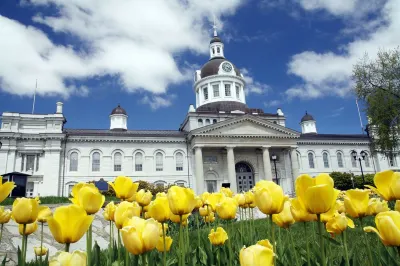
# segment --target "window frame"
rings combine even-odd
[[[25,169],[26,172],[31,171],[35,172],[35,167],[36,155],[34,154],[26,154],[26,158]],[[29,158],[33,159],[33,161],[29,161]],[[28,165],[32,167],[30,168],[28,168]]]
[[[315,165],[315,158],[314,153],[310,152],[307,153],[308,160],[308,164],[310,169],[314,169],[316,168]],[[310,156],[311,154],[311,158]]]
[[[213,97],[216,98],[220,97],[219,84],[212,84],[213,92]]]
[[[232,97],[231,88],[232,87],[231,84],[227,83],[224,84],[225,97]]]
[[[328,152],[324,151],[322,154],[324,168],[330,168],[329,156]]]
[[[94,172],[100,172],[101,168],[101,153],[99,151],[95,151],[92,153],[91,160],[91,171]],[[98,160],[96,158],[96,162],[97,160],[98,162],[99,163],[95,162],[95,158],[94,158],[97,153],[99,157]]]
[[[198,125],[199,127],[203,127],[204,126],[203,119],[198,119]]]
[[[121,152],[118,151],[114,153],[114,163],[113,161],[114,172],[121,172],[122,170],[122,166],[123,156]],[[117,155],[120,156],[119,160],[120,160],[118,165],[117,163]]]
[[[239,85],[235,85],[236,98],[239,99],[240,99],[240,86]]]
[[[203,96],[205,101],[209,100],[208,87],[203,87]]]
[[[155,168],[156,172],[160,172],[164,171],[164,154],[161,152],[159,151],[155,153]]]
[[[135,172],[142,172],[143,170],[143,160],[144,156],[142,152],[139,151],[135,153],[134,163],[135,165]],[[140,159],[140,164],[138,163],[138,159]],[[140,158],[137,157],[140,156]]]
[[[184,170],[184,157],[183,153],[179,151],[175,155],[175,170],[180,172]],[[181,158],[178,158],[178,156],[181,156]]]
[[[338,164],[338,168],[344,168],[343,153],[341,152],[337,152],[336,155]]]
[[[69,168],[69,172],[76,172],[78,171],[79,163],[79,155],[77,151],[72,151],[70,154]],[[76,155],[76,157],[74,160],[74,155]]]

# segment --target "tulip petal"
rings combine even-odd
[[[65,244],[67,241],[67,239],[64,239],[62,229],[58,222],[52,217],[51,217],[47,220],[49,228],[54,238],[58,243]]]
[[[86,265],[86,253],[79,250],[75,250],[72,254],[72,255],[69,260],[69,264],[67,265]]]
[[[4,184],[0,184],[0,202],[1,202],[6,198],[8,197],[12,190],[16,187],[14,182],[5,182]]]
[[[377,217],[377,226],[383,243],[387,246],[400,246],[400,227],[396,225],[394,220],[388,214],[387,216],[383,216]],[[397,212],[397,213],[400,217],[400,213]]]
[[[390,186],[392,181],[393,175],[394,177],[394,172],[390,170],[386,170],[388,171],[379,172],[375,174],[374,179],[374,183],[381,196],[386,200],[391,200],[391,196]]]
[[[305,198],[305,191],[310,187],[315,185],[315,180],[310,176],[306,174],[302,175],[301,175],[296,179],[295,186],[295,190],[298,198],[303,207],[304,209],[305,207],[305,202],[304,204]]]
[[[306,190],[305,197],[305,204],[307,208],[307,209],[310,213],[319,214],[324,213],[330,210],[332,207],[331,205],[335,195],[333,188],[328,185],[324,184],[320,185],[318,185],[310,187]]]
[[[353,220],[347,217],[347,226],[351,228],[355,228],[355,224],[354,224]]]
[[[87,215],[84,219],[80,218],[80,222],[78,222],[73,234],[72,235],[72,242],[70,243],[74,243],[80,240],[83,236],[88,230],[90,225],[92,224],[94,218],[95,217],[91,215]]]
[[[334,187],[334,182],[332,178],[331,178],[329,174],[325,173],[321,173],[315,177],[315,185],[327,184],[328,185],[332,187]]]

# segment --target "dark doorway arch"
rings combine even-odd
[[[253,188],[255,184],[254,183],[254,174],[252,169],[248,163],[244,162],[238,162],[235,166],[236,176],[237,188],[238,192],[247,191]]]

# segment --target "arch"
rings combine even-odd
[[[249,163],[242,161],[239,162],[235,164],[236,179],[238,192],[241,191],[246,191],[251,190],[254,186],[254,172],[252,167]]]
[[[178,180],[173,183],[178,186],[185,187],[187,182],[183,180]]]
[[[339,169],[340,168],[344,168],[345,164],[344,166],[344,159],[343,161],[344,155],[344,154],[341,150],[337,150],[339,151],[336,151],[336,155]]]
[[[99,152],[102,157],[103,155],[103,151],[101,149],[97,148],[92,148],[94,149],[91,149],[89,153],[90,157],[92,157],[93,153],[98,152]]]
[[[315,163],[315,156],[314,152],[310,151],[308,151],[307,154],[309,167],[310,169],[314,169],[316,168]]]
[[[198,119],[198,126],[201,127],[203,126],[203,120],[202,119]]]
[[[217,119],[213,119],[213,124],[217,123]]]
[[[330,166],[329,155],[328,151],[324,151],[322,152],[323,162],[324,168],[329,168]]]
[[[80,157],[81,153],[81,152],[79,148],[71,148],[73,149],[69,149],[67,153],[67,158],[69,158],[70,154],[74,152],[77,152]]]
[[[364,151],[365,155],[364,159],[365,167],[369,167],[367,168],[371,167],[370,161],[370,157],[368,152],[366,151]]]
[[[175,155],[175,161],[176,167],[176,171],[183,171],[184,161],[184,156],[182,152],[177,152]]]
[[[77,151],[72,151],[69,156],[69,171],[72,172],[76,172],[78,171],[79,159],[79,155]]]
[[[100,171],[101,163],[101,156],[102,156],[100,152],[96,150],[97,151],[93,151],[91,155],[92,172],[98,172]]]
[[[153,183],[156,187],[160,187],[165,188],[168,184],[168,183],[162,180],[158,180]]]
[[[164,169],[164,153],[159,150],[157,151],[156,151],[154,156],[155,160],[155,167],[156,171],[163,171]]]
[[[207,118],[205,121],[205,125],[208,126],[206,125],[210,125],[210,119]]]
[[[357,161],[356,160],[351,153],[353,152],[351,151],[350,150],[351,163],[353,168],[357,168]]]
[[[111,154],[113,158],[115,154],[119,152],[120,154],[121,152],[121,154],[124,158],[124,154],[123,150],[119,149],[114,149],[116,150],[113,150]]]

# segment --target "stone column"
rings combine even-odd
[[[200,147],[195,147],[195,169],[196,189],[196,193],[199,194],[203,193],[204,187],[204,180],[203,165],[202,148]]]
[[[230,189],[235,193],[237,193],[237,188],[236,175],[235,168],[234,151],[234,147],[226,147],[227,151],[227,163],[228,173],[228,177],[230,184]]]
[[[273,180],[272,176],[272,172],[270,159],[269,148],[271,147],[267,146],[263,146],[262,148],[263,154],[263,159],[264,177],[259,179],[262,179],[271,181]]]
[[[297,155],[296,148],[294,147],[292,147],[290,151],[291,159],[291,165],[292,171],[293,179],[294,183],[296,179],[299,175],[299,172]]]

